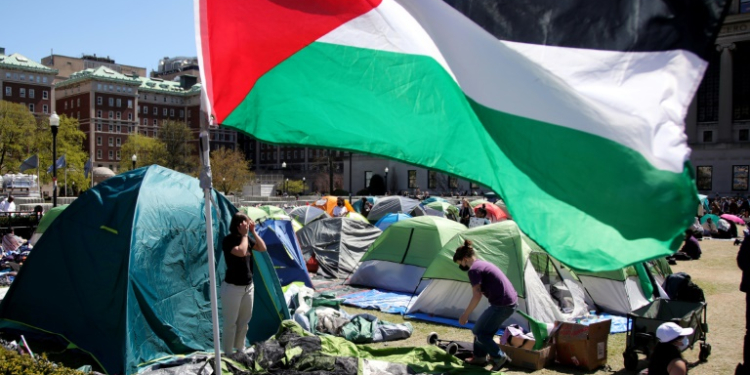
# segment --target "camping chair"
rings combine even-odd
[[[540,350],[546,343],[549,338],[547,327],[546,323],[541,322],[534,319],[527,314],[522,311],[518,310],[516,312],[523,317],[529,322],[529,326],[533,335],[535,340],[535,344],[532,350]]]

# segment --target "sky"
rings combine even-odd
[[[149,72],[156,69],[161,58],[179,56],[196,56],[195,33],[192,0],[131,0],[123,1],[101,0],[0,0],[0,13],[2,20],[0,30],[0,46],[5,48],[6,54],[19,53],[37,62],[51,53],[79,58],[83,54],[93,54],[111,57],[118,63],[146,68]]]

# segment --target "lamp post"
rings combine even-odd
[[[131,158],[132,164],[132,169],[134,170],[136,168],[137,156],[136,154],[133,154]]]
[[[56,148],[56,138],[59,128],[60,123],[60,119],[54,110],[49,120],[51,132],[53,137],[53,207],[56,207],[57,203],[57,170],[56,163],[57,159]]]
[[[289,179],[287,178],[286,177],[285,184],[285,191],[287,194],[288,196],[288,183]]]
[[[384,170],[385,174],[385,179],[386,195],[388,195],[388,176],[389,168],[387,167],[386,166]]]
[[[305,195],[306,195],[306,179],[303,175],[302,179],[303,183],[303,190],[302,194]]]
[[[287,166],[286,162],[282,162],[281,166],[282,170],[282,179],[283,177],[283,171],[286,167]]]

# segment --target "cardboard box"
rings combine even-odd
[[[501,351],[502,349],[511,360],[511,366],[516,366],[534,370],[538,370],[543,368],[554,361],[555,353],[555,346],[549,345],[537,351],[520,348],[504,345],[500,345]]]
[[[592,323],[588,325],[564,322],[560,323],[555,335],[556,358],[559,363],[571,365],[589,370],[594,370],[606,364],[607,360],[607,343],[610,331],[611,320],[605,320],[600,322]]]

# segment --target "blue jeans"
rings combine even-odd
[[[488,354],[493,358],[502,358],[506,356],[494,339],[495,334],[500,327],[517,309],[517,304],[506,306],[497,306],[491,305],[484,311],[476,322],[472,330],[475,336],[474,343],[474,349],[473,353],[475,358],[479,357],[483,358]]]

